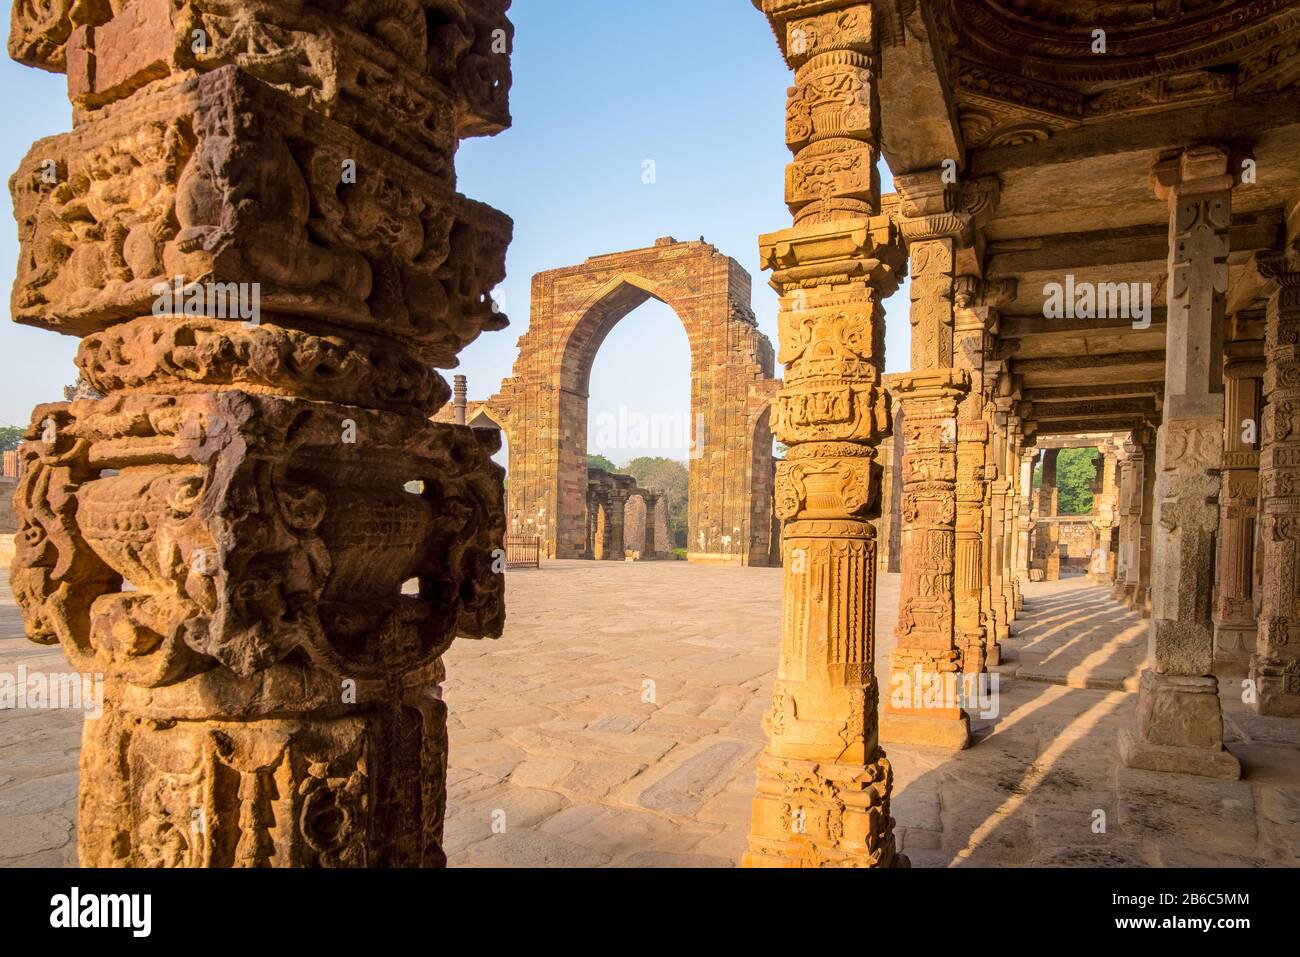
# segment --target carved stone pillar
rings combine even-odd
[[[1117,451],[1116,476],[1116,520],[1118,531],[1118,542],[1115,580],[1112,586],[1112,597],[1121,601],[1126,597],[1126,593],[1131,549],[1130,544],[1133,527],[1132,512],[1136,498],[1133,492],[1134,475],[1132,457],[1136,447],[1126,438]]]
[[[970,227],[970,217],[955,210],[955,193],[939,169],[896,177],[902,205],[901,229],[908,242],[911,271],[912,372],[895,377],[895,395],[903,405],[905,437],[903,468],[902,549],[898,638],[891,660],[890,694],[882,709],[881,740],[959,748],[969,746],[969,716],[952,700],[922,702],[922,689],[934,683],[955,689],[958,674],[983,670],[984,631],[979,617],[980,579],[979,562],[984,486],[984,429],[980,394],[973,393],[970,342],[962,342],[967,353],[957,365],[954,309],[956,253]],[[971,336],[974,324],[968,316],[964,336]]]
[[[625,489],[613,488],[608,491],[604,506],[604,521],[601,531],[602,551],[599,557],[606,561],[624,561],[626,557],[625,530],[626,506],[630,495]]]
[[[659,547],[656,537],[656,528],[655,515],[658,507],[659,497],[653,494],[648,494],[643,497],[646,509],[644,530],[644,545],[642,556],[643,560],[651,560],[657,557],[659,552]]]
[[[1116,518],[1116,475],[1118,463],[1115,448],[1108,442],[1101,447],[1097,465],[1099,478],[1094,495],[1094,527],[1096,531],[1097,548],[1091,564],[1091,575],[1098,584],[1109,584],[1114,578],[1117,556],[1113,553],[1112,542]]]
[[[104,675],[105,715],[84,725],[77,844],[83,866],[441,866],[447,747],[442,656],[455,638],[499,636],[503,619],[503,577],[491,570],[504,533],[503,471],[489,459],[500,445],[494,433],[429,422],[452,391],[439,374],[479,332],[504,325],[486,297],[503,276],[510,220],[454,192],[456,141],[508,126],[509,34],[504,1],[415,9],[403,24],[251,0],[186,5],[141,3],[15,4],[9,50],[23,63],[68,73],[75,129],[38,142],[11,181],[22,252],[12,301],[16,320],[82,338],[77,365],[101,398],[39,406],[22,452],[28,471],[19,495],[22,525],[11,581],[32,640],[61,645],[75,669]]]
[[[1141,508],[1138,539],[1138,581],[1129,601],[1129,607],[1147,619],[1152,613],[1151,602],[1152,565],[1154,550],[1154,528],[1156,473],[1156,446],[1154,429],[1145,429],[1141,449]]]
[[[1222,720],[1217,680],[1213,675],[1212,583],[1223,450],[1223,414],[1221,339],[1227,286],[1232,177],[1227,173],[1227,153],[1214,147],[1194,147],[1157,164],[1154,177],[1158,194],[1168,199],[1170,212],[1168,311],[1164,416],[1158,439],[1153,595],[1154,603],[1148,669],[1142,675],[1136,727],[1121,733],[1121,755],[1129,767],[1231,778],[1240,777],[1240,763],[1223,747]]]
[[[763,724],[769,741],[759,761],[747,866],[887,866],[907,862],[896,854],[890,811],[891,768],[879,744],[877,714],[879,693],[874,673],[875,531],[870,522],[880,509],[876,447],[891,427],[889,403],[881,382],[884,324],[882,300],[897,288],[905,257],[897,228],[880,211],[876,90],[879,48],[871,4],[762,0],[789,66],[797,71],[787,110],[787,140],[796,157],[788,169],[786,198],[796,226],[760,239],[761,258],[781,298],[779,360],[785,367],[784,387],[772,406],[773,434],[790,449],[777,474],[776,511],[785,520],[782,641],[772,707]]]
[[[1024,439],[1022,419],[1017,415],[1007,415],[1008,438],[1002,459],[1002,473],[1004,477],[1003,520],[1003,553],[1000,565],[1004,599],[1007,610],[1008,637],[1010,623],[1016,621],[1022,606],[1020,591],[1020,580],[1016,570],[1019,559],[1017,554],[1018,544],[1020,458]]]
[[[988,483],[997,477],[995,437],[989,419],[989,396],[994,382],[986,378],[988,331],[997,314],[985,304],[996,292],[974,276],[962,276],[956,282],[953,336],[953,367],[969,374],[970,390],[961,398],[957,414],[957,458],[954,614],[957,641],[962,652],[963,670],[970,674],[984,669],[989,648],[996,648],[995,610],[992,581],[994,543],[1000,536],[1000,510],[995,522]]]
[[[1256,693],[1253,709],[1262,714],[1292,717],[1300,716],[1300,494],[1300,356],[1300,257],[1260,256],[1259,269],[1274,287],[1266,312],[1263,443],[1259,473],[1263,550],[1262,598],[1256,650],[1249,666]]]
[[[1031,447],[1021,451],[1019,461],[1019,478],[1017,492],[1017,519],[1016,532],[1017,536],[1015,577],[1021,584],[1030,580],[1030,570],[1033,558],[1034,532],[1033,503],[1034,499],[1033,480],[1035,465],[1039,452],[1038,448]]]
[[[1221,489],[1214,616],[1214,655],[1216,663],[1239,673],[1248,669],[1257,639],[1254,592],[1254,556],[1259,485],[1262,380],[1265,366],[1262,340],[1234,337],[1225,346],[1224,370],[1225,388],[1225,447]],[[1233,333],[1240,333],[1248,322],[1246,316],[1233,317]]]
[[[970,744],[968,715],[957,706],[933,707],[920,704],[923,688],[932,682],[951,681],[963,671],[962,654],[967,650],[957,634],[954,604],[956,561],[956,415],[959,401],[968,389],[968,379],[954,369],[898,376],[896,394],[904,402],[906,431],[903,482],[902,562],[898,640],[891,658],[890,696],[882,706],[881,739],[962,749]]]
[[[1010,525],[1013,469],[1009,466],[1011,441],[1018,432],[1018,418],[1008,413],[1015,403],[1011,396],[998,395],[990,402],[988,419],[990,427],[989,499],[990,583],[988,600],[989,608],[989,631],[986,643],[986,665],[998,665],[1001,661],[1001,643],[1010,637],[1010,624],[1015,618],[1014,591],[1010,584],[1009,562],[1014,540]],[[1007,377],[999,371],[1000,384],[1007,384]]]
[[[1043,581],[1057,581],[1060,576],[1059,525],[1055,520],[1058,510],[1057,465],[1060,449],[1051,448],[1044,450],[1038,499],[1039,505],[1039,519],[1035,532],[1035,553],[1036,562],[1043,572]]]
[[[1005,463],[1007,442],[1007,416],[997,412],[992,400],[986,400],[984,421],[991,437],[986,449],[986,475],[988,479],[988,492],[985,513],[986,544],[984,562],[987,572],[982,602],[987,620],[985,647],[985,666],[995,666],[1001,662],[1000,640],[1008,636],[1012,614],[1007,601],[1005,580],[1006,536],[1006,504],[1009,488]]]

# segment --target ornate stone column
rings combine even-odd
[[[971,388],[973,359],[967,355],[957,366],[954,305],[956,251],[970,229],[970,217],[956,209],[956,190],[948,185],[941,169],[896,176],[903,210],[899,225],[908,241],[911,275],[912,372],[896,376],[894,394],[903,404],[905,437],[903,468],[902,555],[898,640],[891,658],[890,694],[882,708],[881,740],[964,749],[970,743],[967,713],[946,698],[938,708],[922,699],[925,686],[956,688],[960,673],[983,669],[983,631],[978,619],[980,579],[978,565],[984,489],[984,443],[988,439]]]
[[[990,426],[987,416],[987,393],[992,385],[985,378],[985,358],[989,310],[982,304],[984,297],[983,283],[975,276],[958,277],[954,289],[953,364],[969,375],[970,389],[961,399],[957,413],[956,506],[954,602],[955,627],[965,672],[983,671],[988,643],[996,643],[992,602],[990,563],[994,536],[988,480],[996,475],[996,467],[991,461]]]
[[[1300,717],[1300,493],[1300,361],[1300,255],[1257,257],[1258,268],[1273,287],[1266,313],[1263,444],[1259,473],[1263,550],[1262,598],[1256,650],[1249,666],[1257,697],[1252,707],[1260,714]]]
[[[101,398],[38,406],[23,449],[22,526],[11,581],[32,640],[60,644],[76,670],[104,675],[105,714],[84,726],[78,820],[78,853],[83,866],[441,866],[447,746],[442,657],[455,638],[501,634],[504,578],[492,569],[504,535],[503,471],[491,462],[496,434],[429,422],[452,391],[434,369],[454,366],[456,353],[483,331],[505,325],[486,296],[503,277],[509,218],[454,192],[457,140],[506,127],[510,28],[503,1],[397,11],[381,20],[254,0],[185,4],[140,2],[15,4],[9,50],[23,63],[68,74],[75,129],[36,143],[11,181],[22,252],[12,301],[15,320],[81,338],[76,364]]]
[[[1141,511],[1138,540],[1138,582],[1128,606],[1148,619],[1151,615],[1151,589],[1154,542],[1155,491],[1156,481],[1156,431],[1150,428],[1143,430],[1140,460],[1142,464],[1141,481]]]
[[[884,326],[882,300],[896,289],[906,257],[891,217],[879,214],[877,83],[879,48],[872,4],[761,0],[790,66],[797,71],[787,110],[787,140],[796,157],[788,169],[786,198],[796,226],[760,239],[761,257],[781,298],[779,360],[785,367],[784,387],[772,407],[773,432],[790,450],[777,475],[777,511],[785,521],[782,641],[772,708],[763,725],[769,741],[759,761],[747,866],[889,866],[906,861],[896,854],[890,808],[892,770],[879,744],[877,713],[879,693],[874,673],[875,533],[870,521],[879,510],[878,442],[890,431],[890,408],[881,383]]]
[[[1224,367],[1225,391],[1225,444],[1221,491],[1214,605],[1214,656],[1216,663],[1240,672],[1248,669],[1257,639],[1254,593],[1254,556],[1259,485],[1262,381],[1265,369],[1263,340],[1240,337],[1248,317],[1236,316],[1231,323],[1232,338],[1225,345]]]
[[[1228,155],[1215,147],[1193,147],[1158,163],[1153,175],[1158,195],[1168,199],[1170,211],[1168,314],[1164,416],[1158,439],[1153,593],[1154,605],[1148,668],[1142,675],[1136,727],[1121,733],[1121,755],[1129,767],[1231,778],[1240,777],[1240,764],[1223,746],[1221,711],[1213,665],[1212,583],[1223,448],[1223,414],[1221,342],[1227,286],[1232,177],[1227,173]]]
[[[996,575],[1000,579],[1003,604],[1005,609],[1006,635],[998,635],[999,642],[1010,634],[1009,627],[1018,617],[1022,602],[1020,595],[1019,580],[1016,574],[1019,508],[1018,495],[1019,464],[1023,437],[1023,423],[1020,416],[1009,412],[1006,416],[1006,440],[1003,444],[1000,468],[999,485],[995,485],[993,495],[1002,497],[1002,550]],[[1010,408],[1018,407],[1018,397],[1013,395],[1009,404]],[[1000,420],[1000,411],[994,419]]]

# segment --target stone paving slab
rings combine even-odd
[[[1070,576],[1059,581],[1034,584],[1035,612],[1031,619],[1015,622],[1011,641],[1005,645],[1004,663],[1014,664],[1013,674],[1020,679],[1061,684],[1071,687],[1136,692],[1146,656],[1149,622],[1110,599],[1108,589],[1088,586],[1083,576]]]
[[[754,776],[779,639],[780,571],[676,564],[561,562],[509,575],[507,636],[497,642],[458,642],[449,654],[445,697],[451,709],[446,847],[453,866],[732,867],[745,849]],[[958,754],[920,747],[891,747],[898,839],[915,866],[1300,866],[1300,722],[1249,714],[1233,681],[1223,683],[1226,736],[1248,771],[1244,782],[1223,782],[1129,770],[1117,762],[1117,732],[1132,721],[1136,696],[1122,689],[1141,666],[1132,635],[1144,625],[1082,578],[1027,586],[1025,611],[1008,643],[995,716],[973,720],[977,744]],[[0,866],[65,866],[75,864],[75,794],[80,715],[69,711],[0,712]],[[63,669],[60,652],[26,643],[4,579],[0,577],[0,668]],[[885,689],[898,597],[898,576],[880,576],[877,624],[878,674]]]

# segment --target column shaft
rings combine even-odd
[[[1259,473],[1263,552],[1263,588],[1256,649],[1251,661],[1251,677],[1255,686],[1254,710],[1262,714],[1300,717],[1300,344],[1300,269],[1295,261],[1272,256],[1262,270],[1277,287],[1270,298],[1266,315],[1264,440]]]
[[[879,692],[874,674],[874,620],[877,544],[871,520],[879,514],[876,448],[891,428],[889,403],[881,382],[884,326],[882,300],[896,289],[905,258],[895,224],[880,212],[876,91],[879,48],[871,4],[816,5],[814,14],[787,0],[762,0],[796,76],[787,111],[787,141],[796,156],[788,171],[786,199],[796,222],[794,228],[760,238],[761,257],[781,298],[779,360],[785,367],[784,387],[772,406],[773,434],[790,448],[776,475],[776,512],[785,520],[782,640],[772,707],[763,724],[768,740],[758,766],[747,866],[890,866],[907,862],[896,854],[890,807],[892,770],[879,744],[877,713]]]
[[[1156,167],[1156,178],[1170,205],[1168,321],[1164,418],[1158,439],[1153,593],[1154,605],[1148,669],[1142,675],[1136,727],[1121,734],[1121,755],[1130,767],[1235,778],[1240,776],[1240,764],[1223,746],[1222,717],[1213,663],[1212,587],[1223,447],[1223,405],[1220,340],[1227,289],[1231,188],[1225,151],[1197,146]]]

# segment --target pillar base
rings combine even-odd
[[[1241,763],[1222,746],[1222,722],[1217,679],[1212,676],[1163,675],[1149,669],[1142,673],[1137,728],[1123,730],[1120,735],[1120,755],[1126,766],[1145,770],[1182,773],[1232,780],[1241,778]]]
[[[997,667],[1002,664],[1001,651],[1001,644],[998,640],[987,644],[985,651],[985,663],[986,669]]]
[[[1250,707],[1257,714],[1281,717],[1300,717],[1300,671],[1284,662],[1255,656],[1250,663],[1250,674],[1255,683],[1257,699]]]
[[[1248,672],[1251,666],[1253,653],[1257,645],[1257,630],[1253,623],[1231,622],[1216,622],[1214,630],[1214,662],[1217,667],[1222,667],[1234,673],[1241,674]]]
[[[1143,619],[1150,619],[1152,612],[1149,594],[1149,587],[1144,585],[1132,585],[1126,604],[1129,609],[1139,613]]]
[[[1226,749],[1215,751],[1199,748],[1180,748],[1160,746],[1141,741],[1132,729],[1122,729],[1119,736],[1119,746],[1121,758],[1125,766],[1136,769],[1174,773],[1182,773],[1228,780],[1239,780],[1242,772],[1240,762]]]
[[[915,745],[964,751],[972,743],[969,725],[969,716],[965,711],[949,709],[931,711],[919,710],[895,711],[886,706],[882,710],[880,716],[879,739],[883,743]]]
[[[910,867],[909,859],[897,853],[889,802],[893,771],[883,751],[877,749],[874,760],[862,766],[779,757],[764,751],[757,768],[757,794],[752,804],[752,824],[749,847],[740,864],[746,868],[813,867]]]

